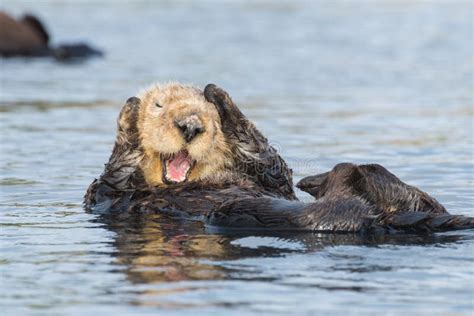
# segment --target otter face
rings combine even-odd
[[[176,84],[170,84],[162,86],[157,85],[146,91],[140,95],[141,103],[138,124],[138,128],[142,147],[144,151],[144,159],[141,166],[147,183],[154,186],[193,181],[201,181],[217,175],[232,163],[232,157],[223,133],[221,127],[220,117],[214,105],[206,101],[201,91],[193,87]]]

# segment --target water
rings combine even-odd
[[[225,88],[291,164],[297,180],[306,175],[326,171],[339,162],[379,162],[407,182],[419,186],[442,202],[452,213],[474,216],[473,4],[469,2],[367,1],[210,2],[180,1],[147,2],[3,1],[1,7],[17,14],[28,8],[42,17],[53,34],[53,42],[87,40],[106,51],[106,58],[81,63],[63,64],[45,60],[1,60],[0,237],[0,306],[3,315],[90,315],[100,313],[127,315],[146,314],[258,315],[267,314],[472,314],[474,302],[474,231],[463,231],[424,236],[402,236],[364,239],[348,236],[302,234],[284,235],[219,235],[206,232],[199,223],[176,222],[159,215],[110,221],[85,213],[80,205],[87,185],[99,174],[112,149],[116,115],[126,99],[153,81],[179,80],[203,86],[211,81]],[[301,199],[309,199],[304,193],[298,192]]]

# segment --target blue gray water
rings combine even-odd
[[[1,59],[0,122],[0,314],[5,315],[95,315],[101,312],[119,315],[155,314],[164,315],[214,315],[411,314],[472,315],[474,307],[474,231],[462,231],[425,236],[407,236],[371,238],[307,234],[285,235],[218,235],[207,232],[197,223],[175,222],[159,215],[108,222],[82,210],[82,197],[89,183],[99,175],[113,145],[116,114],[125,100],[152,82],[176,80],[203,86],[211,81],[225,88],[292,165],[296,179],[332,168],[337,162],[380,162],[405,181],[429,192],[454,213],[474,216],[473,2],[465,1],[160,1],[34,1],[2,0],[0,7],[17,15],[27,9],[40,15],[53,33],[53,42],[86,40],[106,51],[106,58],[67,64],[45,60]],[[300,198],[309,199],[300,191]]]

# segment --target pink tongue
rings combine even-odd
[[[191,166],[192,162],[186,153],[179,153],[178,155],[168,161],[167,176],[168,179],[177,182],[181,182],[186,179],[186,175]]]

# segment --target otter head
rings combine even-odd
[[[191,181],[202,181],[217,176],[233,163],[232,156],[221,127],[220,117],[215,106],[205,100],[203,92],[193,87],[176,84],[169,84],[165,85],[155,85],[140,95],[141,103],[138,122],[138,129],[141,145],[144,155],[141,168],[147,183],[153,186],[180,183]]]

